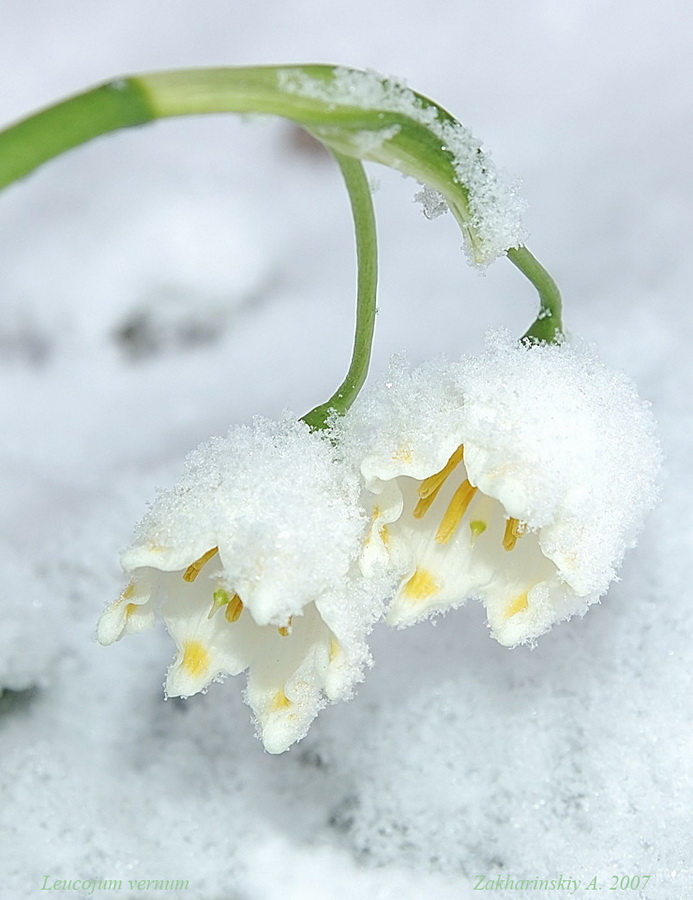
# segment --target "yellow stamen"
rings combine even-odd
[[[471,545],[474,546],[480,535],[484,533],[487,528],[487,523],[482,520],[474,520],[469,523],[471,534]]]
[[[193,582],[199,574],[202,568],[218,551],[218,547],[213,547],[197,560],[187,567],[183,575],[183,579],[187,582]]]
[[[243,610],[244,605],[237,593],[228,601],[225,612],[225,618],[231,623],[237,622]]]
[[[274,712],[292,706],[291,702],[287,697],[284,690],[279,690],[273,698],[270,707],[270,712]]]
[[[502,541],[502,545],[506,551],[510,551],[514,549],[518,538],[524,534],[525,526],[517,518],[510,517],[506,522],[504,536]]]
[[[192,677],[203,677],[209,666],[209,654],[203,645],[198,641],[191,640],[185,643],[183,647],[183,655],[182,666]]]
[[[462,519],[477,490],[477,487],[471,485],[469,481],[465,479],[455,492],[444,515],[435,537],[436,542],[443,544],[449,542]]]
[[[438,472],[428,477],[422,481],[419,487],[418,492],[420,498],[424,499],[428,497],[433,493],[437,493],[449,475],[462,460],[463,456],[463,445],[460,445],[453,453],[444,467]]]
[[[514,598],[506,610],[503,615],[507,619],[528,608],[528,590]]]
[[[285,626],[278,627],[278,631],[281,636],[284,637],[288,636],[291,633],[293,621],[294,616],[290,616],[287,625]]]
[[[404,587],[403,592],[405,596],[413,600],[421,601],[427,599],[433,595],[440,589],[440,585],[429,571],[418,567],[415,572]]]

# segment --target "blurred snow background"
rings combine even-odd
[[[373,643],[377,662],[354,702],[323,711],[307,739],[283,757],[269,757],[253,737],[236,679],[186,703],[162,700],[161,682],[173,651],[159,631],[104,649],[93,644],[95,618],[122,585],[117,560],[156,485],[170,484],[186,451],[231,423],[292,408],[298,416],[330,394],[349,360],[355,277],[350,215],[335,167],[283,122],[219,117],[163,123],[100,140],[54,162],[0,195],[0,459],[2,579],[0,649],[0,897],[38,897],[45,879],[124,878],[124,898],[128,879],[188,879],[186,896],[213,900],[473,897],[477,877],[572,878],[609,890],[615,876],[652,875],[646,888],[625,893],[654,899],[691,896],[693,729],[690,637],[691,477],[693,214],[691,159],[693,12],[683,0],[655,4],[479,0],[333,5],[311,0],[246,4],[209,0],[122,0],[117,4],[4,0],[0,12],[0,121],[4,122],[103,79],[129,72],[178,66],[332,61],[401,76],[473,127],[500,166],[524,181],[531,248],[563,287],[569,328],[598,343],[605,361],[629,371],[657,411],[669,464],[663,502],[603,605],[543,638],[536,649],[505,650],[489,639],[479,605],[400,633],[378,632]],[[483,278],[467,268],[452,217],[426,221],[413,201],[415,183],[373,166],[381,247],[380,312],[374,367],[402,348],[415,362],[436,353],[478,350],[486,328],[504,323],[519,335],[534,317],[535,297],[510,264],[499,260]]]

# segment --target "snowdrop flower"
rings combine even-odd
[[[102,645],[152,626],[159,611],[178,650],[166,680],[166,695],[186,697],[206,689],[211,682],[249,670],[246,699],[255,714],[260,735],[268,752],[280,753],[302,737],[325,700],[348,699],[370,659],[365,638],[382,611],[382,585],[363,578],[356,562],[367,523],[358,504],[358,483],[326,437],[288,419],[278,424],[260,420],[200,446],[188,459],[181,481],[174,489],[160,494],[142,523],[134,546],[123,554],[122,565],[132,579],[119,598],[102,613],[97,636]]]
[[[340,426],[349,451],[360,456],[366,508],[371,511],[371,525],[361,563],[366,573],[388,564],[399,572],[399,586],[387,613],[390,624],[402,626],[460,605],[470,596],[478,596],[485,605],[492,635],[508,647],[537,638],[555,623],[587,610],[606,590],[655,499],[660,456],[649,409],[626,376],[606,370],[589,349],[568,341],[560,345],[525,345],[496,334],[482,355],[450,365],[438,360],[413,371],[397,360],[385,381],[359,398]]]

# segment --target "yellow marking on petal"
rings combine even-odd
[[[209,654],[203,645],[198,641],[193,640],[186,642],[183,646],[183,654],[182,667],[192,676],[196,678],[203,677],[209,666]]]
[[[379,506],[375,505],[372,510],[371,519],[371,523],[373,527],[381,514],[381,510]],[[365,542],[364,542],[366,546],[370,544],[372,540],[373,534],[373,529],[372,526],[365,538]]]
[[[243,610],[244,605],[238,594],[234,594],[229,601],[226,607],[225,614],[225,618],[231,623],[237,622]]]
[[[471,485],[469,481],[465,479],[455,492],[444,515],[435,537],[436,542],[445,544],[449,542],[462,519],[477,490],[477,487]]]
[[[138,609],[138,605],[133,603],[127,603],[125,610],[126,619],[129,619],[132,614]]]
[[[444,467],[438,472],[428,477],[422,481],[419,487],[418,492],[420,498],[425,499],[438,492],[449,475],[463,459],[463,445],[460,445],[453,453]]]
[[[136,585],[134,581],[131,581],[123,591],[120,598],[128,600],[134,596],[136,589]]]
[[[487,528],[487,523],[482,520],[473,520],[469,523],[471,534],[471,545],[474,546],[480,535],[484,533]]]
[[[379,535],[381,539],[386,548],[389,548],[391,541],[389,529],[386,524],[381,526],[379,530]]]
[[[403,591],[404,596],[412,600],[421,601],[425,600],[433,595],[440,589],[440,585],[435,579],[432,573],[425,569],[421,568],[417,568],[415,572],[405,585]]]
[[[333,662],[340,653],[341,652],[341,648],[337,639],[333,637],[330,644],[329,655],[329,663]]]
[[[290,707],[292,703],[286,695],[283,689],[274,694],[270,707],[270,712],[273,712]]]
[[[528,608],[528,591],[525,591],[514,598],[503,614],[506,619],[510,618],[518,613],[523,611]]]
[[[395,461],[399,461],[409,463],[412,461],[412,452],[410,448],[406,447],[401,447],[392,454],[392,459]]]
[[[278,627],[278,632],[282,637],[286,637],[290,635],[292,629],[293,621],[294,616],[290,616],[287,625],[285,626]]]
[[[218,552],[218,547],[213,547],[197,560],[187,567],[183,575],[183,579],[187,582],[194,582],[204,565]]]
[[[506,551],[510,551],[514,549],[518,538],[524,534],[525,526],[517,518],[510,517],[506,522],[504,536],[502,541],[502,545]]]

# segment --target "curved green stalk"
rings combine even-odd
[[[356,325],[351,364],[344,381],[330,399],[305,415],[302,420],[313,428],[324,428],[331,412],[342,414],[351,406],[366,379],[370,361],[376,313],[377,271],[377,239],[374,213],[370,189],[363,166],[359,160],[343,156],[333,151],[342,172],[350,199],[355,229],[357,260],[358,267]]]
[[[305,417],[316,427],[321,427],[328,409],[346,411],[364,381],[370,355],[375,307],[376,247],[371,201],[360,160],[372,160],[396,169],[440,192],[462,230],[472,260],[482,263],[500,251],[489,248],[469,186],[476,184],[475,192],[495,194],[492,170],[482,150],[463,126],[438,104],[396,82],[372,74],[326,65],[176,70],[133,76],[106,83],[60,102],[0,132],[0,190],[61,153],[108,132],[174,116],[234,112],[278,115],[300,124],[331,150],[342,168],[351,199],[356,227],[359,264],[357,329],[353,360],[345,381],[332,398]],[[537,319],[525,336],[529,340],[557,341],[561,333],[560,296],[554,282],[524,246],[506,251],[508,256],[539,291],[541,308]]]
[[[530,281],[538,291],[540,298],[540,312],[535,321],[521,339],[532,343],[539,342],[555,343],[563,338],[562,309],[562,302],[560,293],[556,284],[549,274],[525,246],[509,249],[506,254],[510,260]]]

